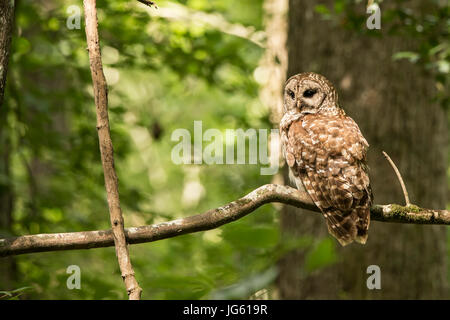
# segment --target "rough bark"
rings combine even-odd
[[[114,165],[114,154],[109,125],[108,109],[107,88],[105,77],[103,72],[99,41],[96,5],[96,0],[84,0],[84,8],[86,24],[86,35],[89,54],[91,73],[93,84],[97,118],[97,128],[106,189],[112,229],[118,262],[121,272],[130,300],[139,300],[141,295],[142,290],[137,283],[132,265],[130,260],[128,248],[124,231],[124,222],[120,205],[118,186],[118,181]]]
[[[11,172],[11,141],[8,128],[6,124],[7,107],[0,110],[0,237],[12,236],[11,235],[13,204],[14,195],[13,190]],[[9,290],[13,289],[14,280],[16,277],[16,266],[14,258],[11,257],[0,260],[0,290]]]
[[[9,59],[10,47],[12,37],[14,17],[14,0],[0,0],[0,109],[3,103],[4,93]]]
[[[6,109],[3,105],[11,43],[14,23],[14,1],[8,0],[0,0],[0,177],[2,177],[0,180],[0,236],[5,236],[10,233],[12,221],[13,199],[13,193],[11,185],[10,156],[11,145],[8,130],[6,126]],[[0,290],[12,290],[13,282],[16,276],[16,265],[13,257],[2,259],[0,266]]]
[[[341,103],[349,115],[355,119],[370,144],[369,157],[370,174],[376,203],[402,202],[403,195],[391,167],[380,152],[385,149],[397,165],[404,178],[412,203],[422,206],[444,208],[446,204],[447,128],[447,116],[438,104],[432,101],[434,82],[432,76],[423,73],[418,67],[407,62],[392,61],[392,53],[412,49],[414,45],[411,41],[388,35],[385,29],[372,31],[381,33],[383,37],[371,37],[347,30],[329,21],[325,21],[313,10],[317,2],[310,0],[290,0],[288,42],[288,76],[301,72],[314,71],[323,74],[335,84],[339,93]],[[339,263],[305,277],[302,268],[306,251],[298,250],[287,255],[280,263],[280,275],[278,283],[281,298],[288,299],[345,298],[380,299],[399,298],[405,299],[420,298],[447,298],[446,228],[438,226],[427,227],[414,225],[384,224],[373,222],[370,227],[367,246],[354,245],[343,248],[338,247]],[[316,238],[328,236],[323,218],[286,207],[282,219],[282,232],[297,236],[311,234]],[[368,290],[366,286],[366,268],[373,264],[381,267],[382,290]],[[334,1],[324,1],[331,9]],[[365,12],[364,3],[360,3],[361,13]],[[411,3],[416,5],[424,3],[416,0]],[[381,14],[386,3],[381,3]]]

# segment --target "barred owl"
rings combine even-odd
[[[286,81],[284,93],[284,113],[280,123],[280,131],[284,157],[289,167],[290,177],[299,190],[305,190],[322,213],[326,221],[329,233],[333,236],[344,246],[354,241],[364,244],[367,239],[370,220],[370,208],[373,199],[366,162],[366,153],[369,146],[353,119],[346,115],[343,109],[339,106],[337,94],[332,84],[323,76],[313,73],[302,73],[291,77]]]

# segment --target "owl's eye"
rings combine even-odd
[[[304,90],[303,97],[309,98],[315,95],[317,91],[316,89],[309,89],[305,91]]]
[[[293,91],[289,90],[288,91],[289,96],[293,99],[295,99],[295,93]]]

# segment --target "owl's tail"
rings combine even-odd
[[[370,221],[370,208],[358,206],[349,211],[344,213],[335,209],[330,209],[324,212],[323,214],[326,220],[329,233],[337,239],[342,246],[345,246],[355,241],[362,244],[366,243],[368,236],[368,229]]]
[[[367,240],[368,236],[368,231],[370,223],[370,202],[368,202],[364,205],[358,206],[354,208],[355,214],[357,217],[356,222],[356,226],[358,231],[355,240],[360,243],[365,244]]]

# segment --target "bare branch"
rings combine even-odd
[[[386,152],[382,151],[383,154],[388,161],[391,165],[393,169],[396,174],[399,181],[404,195],[406,207],[411,205],[406,187],[403,180],[401,175],[398,169],[395,164]]]
[[[142,0],[136,0],[143,4],[149,7],[150,7],[154,6],[157,10],[158,7],[154,1]]]
[[[307,193],[301,192],[296,189],[287,186],[268,184],[260,187],[243,197],[218,208],[210,210],[204,213],[163,223],[125,229],[126,238],[129,244],[151,242],[191,233],[213,229],[241,218],[252,212],[263,205],[272,202],[278,202],[318,212],[321,212],[314,204]],[[28,235],[12,238],[0,239],[0,257],[14,255],[37,252],[64,250],[85,249],[114,246],[113,234],[111,230],[49,234]],[[405,207],[393,204],[387,205],[376,205],[371,208],[371,219],[375,221],[420,224],[437,224],[450,225],[450,212],[445,210],[433,210],[420,208],[413,205]]]
[[[93,82],[94,94],[97,116],[97,128],[106,188],[112,231],[117,257],[121,272],[130,300],[139,300],[141,295],[142,290],[137,283],[131,263],[125,235],[123,218],[120,204],[117,177],[114,166],[114,162],[113,147],[110,133],[108,111],[107,85],[103,71],[100,49],[98,31],[98,25],[96,7],[96,0],[83,0],[84,6],[86,26],[86,35],[89,54],[91,74]]]
[[[265,42],[266,36],[265,32],[237,23],[230,22],[222,15],[218,13],[209,13],[189,8],[188,6],[173,2],[166,2],[164,6],[159,8],[158,12],[151,12],[152,17],[159,17],[171,20],[182,22],[188,25],[198,25],[217,30],[221,32],[248,40],[260,47],[265,49]]]

